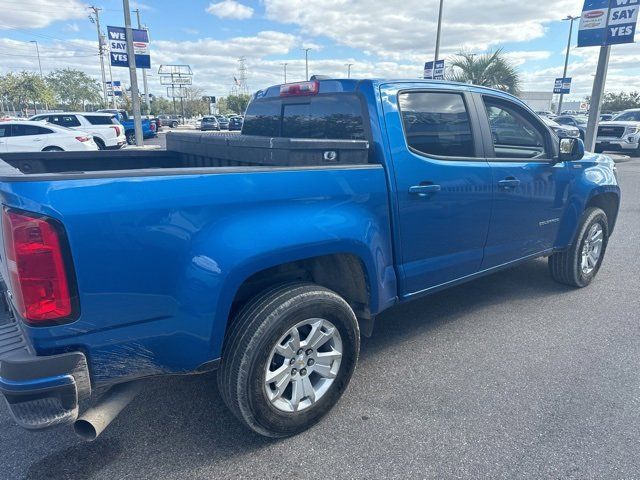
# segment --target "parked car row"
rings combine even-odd
[[[116,149],[120,148],[126,144],[125,130],[114,113],[80,112],[71,112],[69,113],[54,113],[42,114],[33,116],[30,120],[35,121],[44,121],[55,125],[89,133],[93,138],[99,149]]]
[[[626,110],[617,114],[600,114],[595,147],[595,152],[616,151],[627,153],[634,156],[640,156],[640,108]],[[584,115],[571,115],[567,114],[553,117],[551,112],[539,111],[535,113],[561,138],[578,137],[584,140],[586,136],[588,117]]]
[[[242,129],[243,121],[243,117],[239,115],[234,115],[227,117],[223,115],[209,115],[204,117],[200,120],[200,124],[196,123],[196,127],[202,131],[219,131],[223,130],[234,131],[239,131]]]
[[[0,153],[21,152],[30,152],[77,151],[90,151],[100,149],[91,134],[83,131],[40,121],[8,121],[0,123]]]

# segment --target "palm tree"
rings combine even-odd
[[[518,70],[508,61],[503,53],[502,48],[495,51],[480,55],[476,55],[468,52],[462,51],[449,61],[451,69],[447,76],[448,80],[485,86],[502,90],[514,94],[519,93],[520,82]]]

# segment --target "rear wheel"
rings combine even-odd
[[[55,146],[51,146],[43,149],[43,151],[48,152],[52,152],[56,151],[57,152],[64,151],[64,149],[60,147]]]
[[[127,144],[130,145],[134,145],[136,142],[135,135],[135,131],[130,130],[125,133],[126,137]]]
[[[105,150],[106,148],[105,144],[104,143],[101,139],[94,137],[94,140],[99,150]]]
[[[608,224],[607,217],[604,211],[598,208],[589,208],[584,212],[576,238],[568,250],[554,254],[549,257],[549,266],[552,277],[558,282],[577,287],[584,287],[590,284],[598,272],[602,263],[608,242]]]
[[[255,298],[245,306],[235,320],[226,339],[218,379],[219,388],[224,401],[237,418],[254,431],[269,437],[285,437],[301,432],[318,422],[336,403],[348,385],[356,364],[359,352],[359,330],[355,315],[347,302],[334,292],[318,285],[307,283],[300,283],[275,288]]]
[[[170,128],[176,128],[178,127],[178,123],[174,121],[175,122],[172,122],[170,126],[172,127]]]

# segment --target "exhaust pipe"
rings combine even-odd
[[[117,385],[108,390],[97,403],[96,405],[88,410],[74,422],[74,429],[76,434],[86,441],[94,441],[118,415],[135,397],[139,393],[142,382],[135,381]]]

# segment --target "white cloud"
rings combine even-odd
[[[86,6],[78,0],[66,0],[62,1],[58,0],[3,0],[0,9],[3,13],[0,17],[0,30],[10,30],[15,28],[28,29],[34,29],[43,28],[57,21],[61,21],[86,17],[88,13]]]
[[[304,0],[263,0],[267,17],[273,21],[298,25],[305,34],[327,37],[338,44],[362,50],[369,54],[396,61],[415,60],[433,54],[437,22],[438,0],[405,0],[401,2],[385,0],[326,0],[319,2]],[[508,42],[521,42],[541,37],[545,34],[545,23],[558,19],[559,13],[579,11],[582,4],[581,0],[557,0],[551,9],[548,2],[516,2],[509,0],[449,0],[444,3],[443,17],[442,46],[444,53],[452,53],[465,46],[472,51],[483,51],[490,47]]]
[[[77,23],[69,23],[64,27],[64,31],[69,32],[79,32],[80,28]]]
[[[234,0],[224,0],[217,3],[210,3],[210,4],[205,11],[220,18],[241,19],[247,19],[252,17],[254,12],[253,8],[240,3]]]

